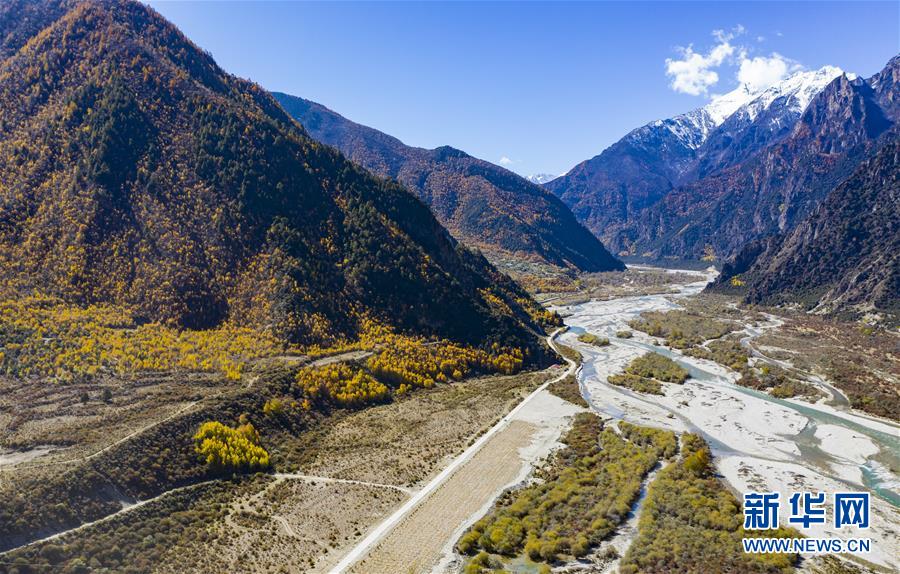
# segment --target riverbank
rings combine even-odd
[[[476,519],[504,489],[524,480],[536,462],[546,457],[551,450],[559,446],[558,439],[573,415],[583,409],[555,396],[547,390],[549,386],[575,373],[578,364],[566,357],[567,368],[557,376],[543,383],[450,463],[391,515],[370,530],[366,536],[345,554],[331,570],[335,572],[395,572],[397,563],[412,565],[414,571],[428,571],[434,568],[449,568],[455,557],[453,546],[459,533]],[[546,339],[552,348],[558,330]]]
[[[865,533],[874,541],[870,561],[890,569],[900,568],[900,539],[900,510],[892,503],[890,490],[898,478],[883,465],[879,468],[884,476],[874,478],[866,469],[875,465],[880,457],[897,457],[899,427],[861,414],[798,401],[784,401],[734,384],[739,374],[712,362],[687,356],[659,344],[656,339],[630,328],[627,323],[645,311],[666,311],[679,307],[678,298],[698,295],[712,273],[696,274],[697,281],[683,285],[678,296],[648,295],[605,301],[594,301],[555,308],[573,329],[561,341],[578,349],[584,356],[584,365],[579,380],[587,400],[598,413],[635,423],[682,432],[698,432],[709,442],[716,457],[717,469],[737,494],[752,490],[767,490],[782,492],[782,523],[787,525],[787,496],[798,490],[834,492],[840,490],[867,490],[874,491],[872,528]],[[671,358],[690,371],[691,377],[684,385],[663,384],[664,396],[642,394],[606,383],[606,376],[620,372],[631,359],[651,350]],[[585,332],[610,339],[610,346],[600,348],[578,342],[577,335]],[[860,534],[847,530],[837,532],[826,527],[811,529],[804,534],[847,538]],[[618,337],[624,331],[632,332],[630,337]]]

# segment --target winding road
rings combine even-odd
[[[30,468],[69,464],[88,461],[131,439],[183,414],[201,402],[220,396],[227,391],[222,391],[202,399],[185,404],[174,412],[88,454],[67,459],[42,462],[31,462],[7,465],[0,465],[0,473]],[[0,556],[13,551],[56,539],[61,537],[107,521],[173,494],[215,482],[220,479],[215,479],[163,491],[157,496],[129,504],[118,511],[95,520],[0,552]],[[277,479],[293,479],[317,482],[349,483],[394,489],[409,494],[410,490],[398,486],[309,475],[276,473],[272,475]],[[316,367],[338,362],[359,360],[373,354],[368,351],[349,351],[310,362],[308,366]]]
[[[121,444],[185,413],[198,404],[205,401],[207,402],[220,396],[233,389],[228,389],[212,394],[199,400],[192,401],[180,407],[168,415],[134,431],[119,439],[102,447],[95,451],[87,454],[66,459],[42,462],[38,461],[30,461],[17,464],[0,465],[0,472],[10,472],[24,468],[35,468],[76,463],[90,460],[108,451]],[[350,362],[360,360],[372,355],[372,351],[364,351],[356,350],[342,353],[321,358],[308,363],[305,367],[318,367],[340,362]],[[248,389],[256,379],[251,379]]]

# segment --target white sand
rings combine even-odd
[[[879,448],[869,437],[837,425],[821,425],[816,428],[815,438],[819,440],[821,449],[836,459],[831,466],[839,476],[858,484],[862,484],[862,472],[859,466],[866,463],[869,458],[879,452]]]
[[[890,420],[881,418],[856,410],[843,410],[820,402],[813,405],[815,410],[840,417],[852,422],[876,431],[890,435],[900,437],[900,425]],[[799,405],[808,406],[812,406],[808,403],[797,399],[788,399],[788,401]]]
[[[808,528],[789,524],[790,509],[789,498],[795,491],[828,492],[826,508],[831,506],[833,493],[848,490],[845,485],[799,464],[755,459],[750,456],[719,457],[716,462],[717,467],[726,479],[738,492],[767,491],[781,493],[780,522],[781,526],[795,526],[807,537],[836,538],[871,538],[872,550],[865,559],[896,571],[900,570],[900,533],[897,528],[900,523],[900,511],[878,497],[871,497],[871,510],[870,529],[860,530],[854,527],[846,527],[836,531],[832,526],[830,510],[825,524],[812,525]]]
[[[586,357],[581,379],[595,410],[631,422],[679,431],[702,432],[713,447],[719,468],[734,491],[775,490],[782,492],[783,505],[788,506],[787,497],[796,490],[832,492],[864,489],[861,464],[880,471],[883,486],[900,482],[887,468],[869,459],[880,450],[872,438],[837,423],[814,422],[788,405],[776,403],[732,384],[739,375],[715,363],[674,353],[676,360],[693,369],[698,378],[691,378],[684,385],[664,384],[664,396],[637,393],[606,383],[607,376],[621,371],[629,361],[648,350],[641,345],[652,345],[655,339],[635,330],[631,339],[616,339],[615,335],[618,330],[631,330],[626,323],[644,311],[677,308],[677,304],[663,296],[645,296],[602,302],[595,301],[567,308],[567,324],[610,339],[612,345],[600,348],[578,342],[576,333],[565,333],[563,341],[579,350]],[[900,568],[898,538],[900,531],[900,512],[885,501],[873,496],[874,525],[863,534],[873,540],[873,551],[866,559],[893,569]],[[798,405],[843,419],[890,436],[898,436],[898,427],[892,423],[820,404],[812,405],[797,401]],[[831,532],[826,526],[801,530],[806,536],[859,536],[851,531]],[[748,337],[755,337],[765,330],[776,327],[781,321],[770,320],[766,324],[746,328]],[[691,284],[682,289],[685,296],[697,292],[701,285]],[[821,452],[812,460],[804,460],[817,446]]]

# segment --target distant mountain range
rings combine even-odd
[[[576,166],[565,175],[545,185],[571,207],[574,213],[616,253],[641,256],[695,258],[706,249],[706,237],[691,239],[687,245],[670,248],[662,244],[670,239],[667,229],[659,229],[653,216],[664,219],[667,214],[647,211],[680,187],[710,176],[750,158],[762,149],[787,137],[812,98],[843,72],[837,68],[825,67],[817,71],[800,72],[765,90],[754,92],[745,85],[715,99],[705,106],[670,119],[655,121],[631,132],[597,156]],[[719,252],[728,249],[719,245]]]
[[[757,94],[743,86],[697,110],[636,129],[608,149],[545,185],[573,208],[573,212],[618,254],[658,260],[729,260],[717,288],[749,289],[749,301],[793,302],[825,312],[861,313],[870,309],[890,315],[898,306],[896,190],[896,146],[900,113],[900,55],[872,78],[861,79],[832,67],[794,75]]]
[[[561,176],[545,173],[539,173],[526,176],[524,178],[533,183],[541,185],[548,183],[553,180]]]
[[[187,328],[208,328],[227,321],[268,330],[293,343],[330,344],[356,338],[370,319],[400,330],[482,344],[490,341],[530,345],[539,327],[532,318],[541,309],[524,291],[480,256],[458,245],[423,203],[396,182],[375,177],[330,148],[313,140],[263,88],[228,74],[151,8],[131,0],[14,2],[0,3],[0,248],[1,286],[20,294],[51,293],[78,304],[109,303],[124,305],[143,321],[159,321]],[[559,234],[575,233],[573,243],[586,251],[561,254],[589,266],[617,265],[595,241],[579,241],[580,226],[560,226]],[[439,149],[435,155],[462,156],[460,152]]]
[[[583,271],[622,270],[625,266],[609,253],[598,239],[576,220],[569,209],[556,197],[541,187],[503,168],[448,146],[430,149],[412,147],[385,133],[353,122],[320,104],[291,95],[275,93],[275,99],[317,140],[337,148],[351,160],[378,175],[395,179],[418,195],[457,239],[488,254],[519,257]]]
[[[897,82],[878,82],[896,73],[896,59],[886,70],[867,81],[840,76],[833,81],[813,99],[787,134],[737,164],[724,166],[705,177],[679,186],[632,221],[620,238],[621,242],[630,244],[633,254],[695,259],[710,251],[722,259],[733,255],[748,242],[774,234],[788,231],[807,217],[836,185],[850,174],[860,162],[869,156],[897,119],[898,109],[896,102]]]

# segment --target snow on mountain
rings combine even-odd
[[[691,149],[697,149],[704,143],[712,131],[743,106],[752,101],[760,92],[753,93],[747,85],[742,85],[727,94],[717,96],[708,104],[702,107],[666,120],[659,120],[650,124],[655,127],[661,126],[667,128],[682,144]]]
[[[861,136],[849,128],[843,129],[852,136],[843,137],[839,111],[869,104],[865,90],[837,67],[827,66],[817,70],[799,71],[770,86],[754,89],[744,84],[692,111],[636,128],[595,156],[576,165],[566,175],[546,184],[613,252],[627,254],[645,253],[649,245],[658,252],[693,257],[705,246],[700,239],[715,236],[722,238],[717,252],[733,252],[742,242],[782,229],[787,217],[800,218],[817,200],[802,200],[794,210],[783,210],[783,199],[798,190],[798,197],[813,197],[831,182],[820,173],[832,173],[812,160],[828,162],[816,155],[816,143],[808,138],[822,125],[828,126],[822,149],[856,150],[868,145],[865,137],[891,122],[862,108],[843,119],[854,126],[867,122]],[[893,91],[872,85],[872,106],[895,101]],[[781,149],[803,151],[803,157],[777,156]],[[899,76],[896,64],[881,74],[893,81]],[[740,221],[740,215],[757,212],[752,223]],[[809,130],[797,129],[799,123],[818,126]],[[709,207],[721,199],[722,211]],[[808,185],[815,178],[822,184],[817,187]],[[659,230],[668,225],[665,236]]]
[[[676,136],[687,147],[697,149],[706,141],[712,131],[734,116],[741,116],[743,123],[751,123],[761,114],[771,108],[776,102],[780,105],[779,113],[772,121],[781,121],[780,114],[789,114],[793,117],[782,119],[793,122],[801,114],[812,98],[833,80],[844,72],[840,69],[832,66],[825,66],[818,70],[797,72],[778,83],[763,90],[753,91],[745,83],[730,92],[715,97],[705,106],[667,120],[654,121],[650,126],[664,126]]]
[[[707,138],[709,134],[717,125],[709,113],[702,108],[669,119],[655,122],[653,126],[661,126],[666,128],[687,147],[691,149],[697,149]]]
[[[558,175],[554,175],[546,173],[539,173],[525,176],[525,179],[533,183],[540,185],[547,183],[561,176]]]
[[[722,95],[714,96],[711,102],[700,109],[706,113],[716,126],[721,125],[725,120],[742,107],[747,105],[755,99],[761,92],[757,91],[753,92],[747,84],[743,84],[734,90]]]
[[[750,121],[755,120],[763,111],[768,110],[778,99],[783,99],[783,108],[787,111],[799,116],[805,109],[813,97],[832,81],[843,73],[842,69],[832,66],[825,66],[815,71],[804,71],[796,73],[775,85],[771,86],[749,102],[734,111],[745,113]]]

